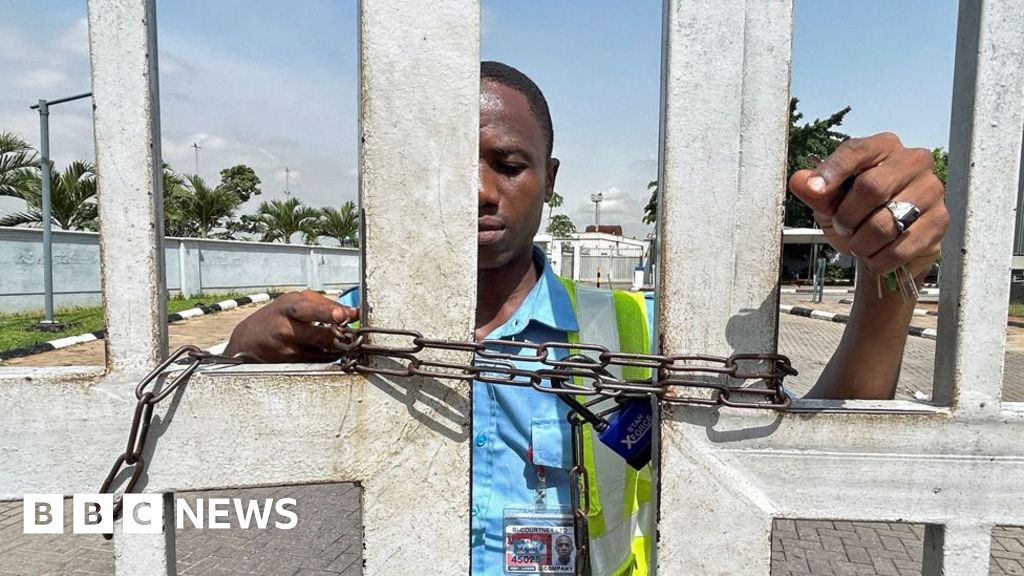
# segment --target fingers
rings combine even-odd
[[[922,212],[918,221],[908,228],[905,234],[913,233],[919,236],[923,230],[932,229],[932,218],[938,215],[932,212],[942,208],[942,185],[936,178],[924,178],[912,183],[893,198],[884,200],[881,204],[857,209],[870,213],[853,228],[852,235],[847,236],[849,252],[855,256],[866,257],[873,255],[901,235],[891,211],[886,207],[890,201],[910,202]],[[834,218],[833,225],[837,229],[840,225]]]
[[[838,206],[831,219],[837,234],[847,236],[857,230],[865,220],[903,191],[925,180],[941,187],[941,182],[932,176],[933,160],[931,152],[924,149],[915,149],[903,149],[893,154],[881,164],[865,171],[855,178],[848,192],[842,195]],[[923,209],[922,202],[926,202],[929,197],[926,190],[903,200],[913,202]]]
[[[855,138],[846,140],[814,170],[802,170],[795,173],[789,180],[790,191],[813,210],[827,216],[832,216],[838,207],[844,196],[843,184],[846,180],[880,164],[902,148],[900,141],[893,133],[882,133],[866,138]]]
[[[877,275],[883,275],[893,271],[902,266],[906,266],[910,272],[915,277],[929,269],[941,252],[941,234],[912,234],[908,231],[871,256],[860,260],[867,266],[869,271]],[[943,232],[946,224],[941,222],[937,216],[931,216],[933,224],[941,224]]]
[[[901,266],[908,266],[913,276],[927,270],[938,256],[941,246],[941,241],[949,222],[948,212],[942,204],[933,200],[932,205],[926,208],[922,207],[922,215],[905,232],[900,233],[891,214],[887,208],[881,208],[868,219],[850,240],[850,251],[862,261],[872,273],[881,275],[892,271]],[[900,201],[909,201],[914,195],[913,190],[896,198]]]
[[[301,322],[318,322],[330,324],[341,324],[353,321],[358,318],[358,309],[343,306],[330,299],[310,290],[307,290],[297,294],[283,296],[287,301],[282,302],[282,313],[293,320]]]
[[[317,361],[334,361],[343,355],[339,350],[340,343],[330,326],[321,326],[308,323],[295,324],[290,340],[290,345],[298,350],[302,358]]]

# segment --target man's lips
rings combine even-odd
[[[478,245],[482,246],[492,244],[501,240],[505,231],[505,225],[499,220],[492,217],[483,217],[478,220]]]

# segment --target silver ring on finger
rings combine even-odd
[[[919,208],[914,204],[910,202],[898,201],[891,201],[886,206],[893,218],[895,226],[900,234],[904,233],[911,225],[919,219],[921,212]]]

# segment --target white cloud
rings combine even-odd
[[[21,73],[16,81],[18,86],[31,90],[51,89],[62,85],[67,82],[68,78],[67,74],[59,70],[51,68],[35,68]]]
[[[31,47],[29,41],[16,31],[0,29],[0,59],[15,62],[29,57],[31,53]]]
[[[53,47],[60,51],[70,54],[85,57],[89,56],[88,22],[86,18],[82,17],[76,21],[69,27],[60,33],[53,41]]]

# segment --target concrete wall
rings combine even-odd
[[[164,243],[167,286],[170,294],[222,293],[232,291],[263,291],[269,289],[299,289],[307,287],[318,290],[346,288],[358,283],[359,249],[186,238],[167,238]],[[42,310],[43,273],[41,231],[36,229],[0,228],[0,313]],[[98,305],[101,301],[99,239],[96,233],[53,231],[54,302],[56,307]]]

